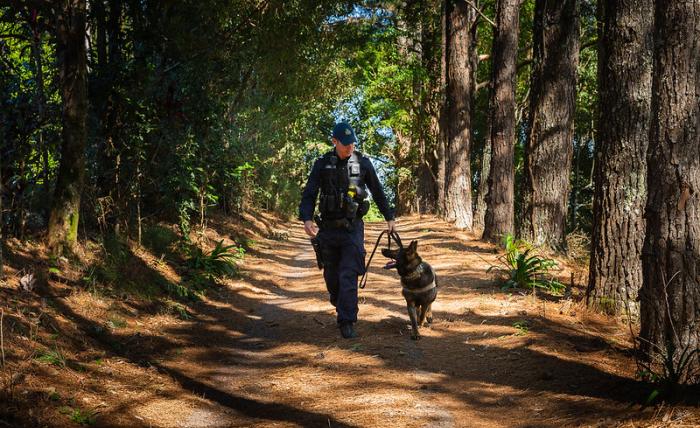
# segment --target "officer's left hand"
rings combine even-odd
[[[395,222],[394,220],[391,220],[387,221],[387,232],[389,232],[390,233],[395,231]]]

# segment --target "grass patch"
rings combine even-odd
[[[515,322],[512,325],[516,330],[515,336],[522,336],[527,335],[529,331],[530,325],[528,321],[520,320]]]
[[[189,320],[193,318],[184,305],[178,302],[168,300],[164,302],[165,306],[163,312],[169,315],[174,315],[183,320]]]
[[[68,416],[71,421],[78,424],[83,425],[91,425],[95,424],[96,420],[96,412],[89,410],[83,410],[79,408],[73,408],[68,406],[64,406],[59,408],[59,412]]]
[[[82,281],[93,294],[122,295],[134,296],[146,300],[153,300],[171,291],[167,286],[171,283],[157,271],[132,252],[127,242],[113,234],[103,240],[104,258],[88,268]]]
[[[166,227],[158,225],[150,225],[144,228],[142,236],[142,245],[154,254],[159,256],[165,255],[169,257],[176,255],[176,243],[178,242],[179,238],[178,234],[172,230]]]
[[[163,264],[184,263],[171,266],[176,271],[184,271],[182,280],[177,282],[169,280],[160,273],[158,269],[134,254],[126,241],[115,235],[109,236],[103,240],[104,258],[86,269],[83,282],[92,294],[102,294],[114,296],[132,296],[145,300],[156,300],[166,296],[178,299],[199,300],[207,289],[213,286],[218,278],[236,276],[237,272],[236,262],[242,258],[245,250],[235,245],[224,245],[221,240],[212,251],[206,252],[194,244],[183,244],[177,240],[177,235],[169,229],[159,226],[151,226],[144,241],[145,245],[152,251],[162,254],[168,253],[170,257],[161,257],[159,263]],[[111,318],[108,322],[109,328],[122,328],[124,322]]]
[[[123,328],[127,327],[127,324],[126,320],[118,316],[114,315],[110,315],[107,322],[107,326],[111,329],[116,329]]]
[[[35,357],[36,361],[47,363],[59,367],[64,368],[66,365],[66,359],[64,355],[56,348],[52,349],[44,349],[39,351]]]

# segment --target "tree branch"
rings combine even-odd
[[[469,0],[463,0],[469,5],[481,16],[494,27],[496,27],[496,25],[494,21],[493,21],[487,16],[474,4]]]
[[[533,61],[533,59],[532,58],[528,58],[524,60],[517,64],[516,69],[516,70],[520,70],[521,68],[531,64]]]
[[[26,41],[30,39],[26,36],[21,34],[9,33],[3,33],[5,34],[0,34],[0,39],[11,38],[12,38]]]
[[[579,51],[582,51],[590,47],[596,46],[598,42],[598,38],[594,38],[585,43],[580,46]]]

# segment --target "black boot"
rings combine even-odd
[[[357,337],[357,333],[355,331],[353,327],[353,323],[349,322],[342,322],[344,323],[340,323],[339,327],[342,337],[346,339],[350,338],[354,338]]]

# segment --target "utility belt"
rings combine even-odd
[[[345,218],[324,220],[318,215],[314,215],[313,221],[318,225],[320,230],[344,230],[348,232],[354,232],[354,220],[361,220],[360,215],[352,219]],[[318,269],[324,269],[324,265],[322,243],[318,236],[310,239],[315,253]],[[368,205],[368,201],[362,202]]]
[[[336,219],[322,220],[319,215],[314,215],[314,221],[321,230],[345,230],[351,233],[354,229],[352,221],[346,218]],[[316,236],[310,240],[315,253],[318,268],[322,270],[324,267],[325,262],[323,256],[322,243],[318,236]]]

